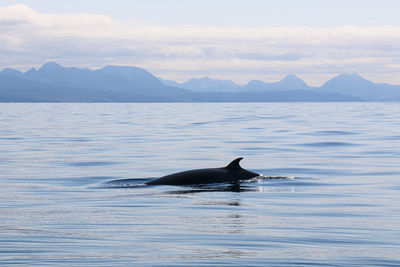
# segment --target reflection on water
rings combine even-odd
[[[310,266],[400,266],[399,246],[400,223],[399,166],[400,144],[398,137],[400,103],[310,103],[136,104],[0,104],[0,263],[7,265],[40,266],[262,266]],[[266,176],[236,184],[219,184],[188,186],[144,186],[145,181],[187,169],[221,166],[240,156],[245,157],[241,166]]]
[[[166,193],[171,194],[190,194],[194,193],[215,192],[240,192],[251,191],[255,191],[255,188],[251,186],[246,186],[239,183],[232,183],[234,184],[210,185],[200,185],[196,186],[184,187],[181,189],[169,191],[166,191]]]
[[[259,191],[258,186],[254,186],[260,184],[261,184],[263,180],[269,180],[284,179],[291,180],[295,177],[279,176],[265,176],[261,175],[254,178],[247,180],[237,182],[229,183],[220,183],[202,184],[198,184],[179,186],[174,186],[180,189],[172,192],[179,194],[197,193],[206,192],[225,192],[234,192],[255,191]],[[118,179],[104,182],[96,188],[137,188],[149,186],[154,186],[152,185],[146,185],[146,183],[156,178],[139,178],[137,179]]]

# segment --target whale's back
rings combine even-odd
[[[185,171],[172,174],[164,176],[160,178],[150,181],[145,184],[149,185],[190,185],[199,184],[222,183],[232,183],[253,178],[259,176],[259,174],[246,170],[240,167],[239,162],[244,158],[237,158],[225,167],[221,168],[216,168],[198,169]]]
[[[229,182],[233,179],[232,174],[230,175],[228,171],[223,168],[215,168],[213,169],[198,169],[185,171],[167,175],[155,180],[153,180],[147,183],[149,185],[180,185],[201,184],[216,183]]]

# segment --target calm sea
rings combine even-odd
[[[265,103],[143,104],[8,104],[0,104],[0,264],[31,266],[307,266],[400,266],[400,103]],[[276,178],[243,183],[240,188],[227,185],[204,187],[158,186],[148,187],[135,185],[149,179],[192,168],[223,167],[236,157],[245,157],[241,164],[244,168]],[[118,179],[130,179],[124,184],[109,182]]]

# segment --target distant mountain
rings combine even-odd
[[[193,91],[204,92],[239,92],[262,91],[277,91],[284,90],[286,91],[298,89],[310,89],[310,87],[301,79],[294,75],[288,75],[278,82],[268,83],[258,80],[254,80],[249,82],[246,86],[242,86],[233,82],[229,80],[223,80],[213,79],[209,77],[198,78],[194,78],[184,83],[178,83],[170,80],[166,80],[160,79],[164,85],[178,87],[186,89]]]
[[[66,68],[54,62],[45,63],[39,70],[32,69],[25,73],[24,78],[42,82],[62,84],[66,86],[70,86],[80,88],[94,87],[109,88],[131,88],[135,87],[154,88],[162,88],[163,85],[157,78],[147,71],[141,68],[124,66],[109,66],[93,71],[89,69],[70,68]]]
[[[209,77],[204,77],[202,78],[194,78],[190,80],[187,82],[180,84],[180,87],[186,89],[194,91],[205,92],[237,92],[241,90],[242,88],[243,87],[229,80],[224,80],[212,79]]]
[[[345,94],[360,98],[367,101],[381,101],[394,99],[400,97],[400,85],[378,84],[369,81],[357,74],[342,74],[335,77],[328,81],[319,88],[318,87],[318,91],[323,92],[336,93]]]
[[[164,86],[158,79],[149,72],[141,68],[122,66],[107,66],[101,69],[96,70],[73,68],[66,68],[54,62],[45,63],[39,70],[33,69],[23,73],[10,69],[6,69],[0,72],[0,101],[30,101],[61,102],[65,101],[70,102],[136,102],[148,101],[165,102],[174,101],[178,99],[181,101],[191,101],[193,96],[191,92],[184,89]]]
[[[13,69],[9,68],[5,68],[1,73],[7,75],[15,76],[17,77],[21,77],[25,74],[23,72]]]
[[[245,91],[283,91],[299,89],[310,89],[310,87],[301,79],[294,75],[289,75],[285,77],[280,81],[271,83],[267,83],[259,80],[253,80],[248,83],[244,88]]]
[[[181,88],[197,92],[240,92],[243,87],[229,80],[225,80],[213,79],[209,77],[204,77],[202,78],[193,78],[186,82],[182,83],[178,83],[171,80],[167,80],[160,78],[158,79],[166,86],[172,86]]]
[[[96,70],[64,67],[54,62],[48,62],[38,69],[33,68],[26,72],[6,68],[0,72],[0,102],[256,102],[279,101],[334,101],[387,100],[400,101],[400,86],[385,84],[375,84],[355,74],[350,75],[346,74],[339,75],[318,88],[311,87],[299,78],[293,75],[287,76],[279,82],[269,83],[255,80],[250,82],[245,86],[241,86],[231,81],[213,79],[206,77],[199,79],[192,79],[183,84],[157,78],[153,74],[142,68],[126,66],[108,66]]]

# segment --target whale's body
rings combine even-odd
[[[244,169],[238,163],[244,158],[237,158],[231,162],[228,166],[220,168],[211,168],[190,170],[176,173],[164,176],[160,178],[150,181],[145,184],[150,185],[194,185],[199,184],[222,183],[235,183],[241,180],[247,180],[261,175]]]

